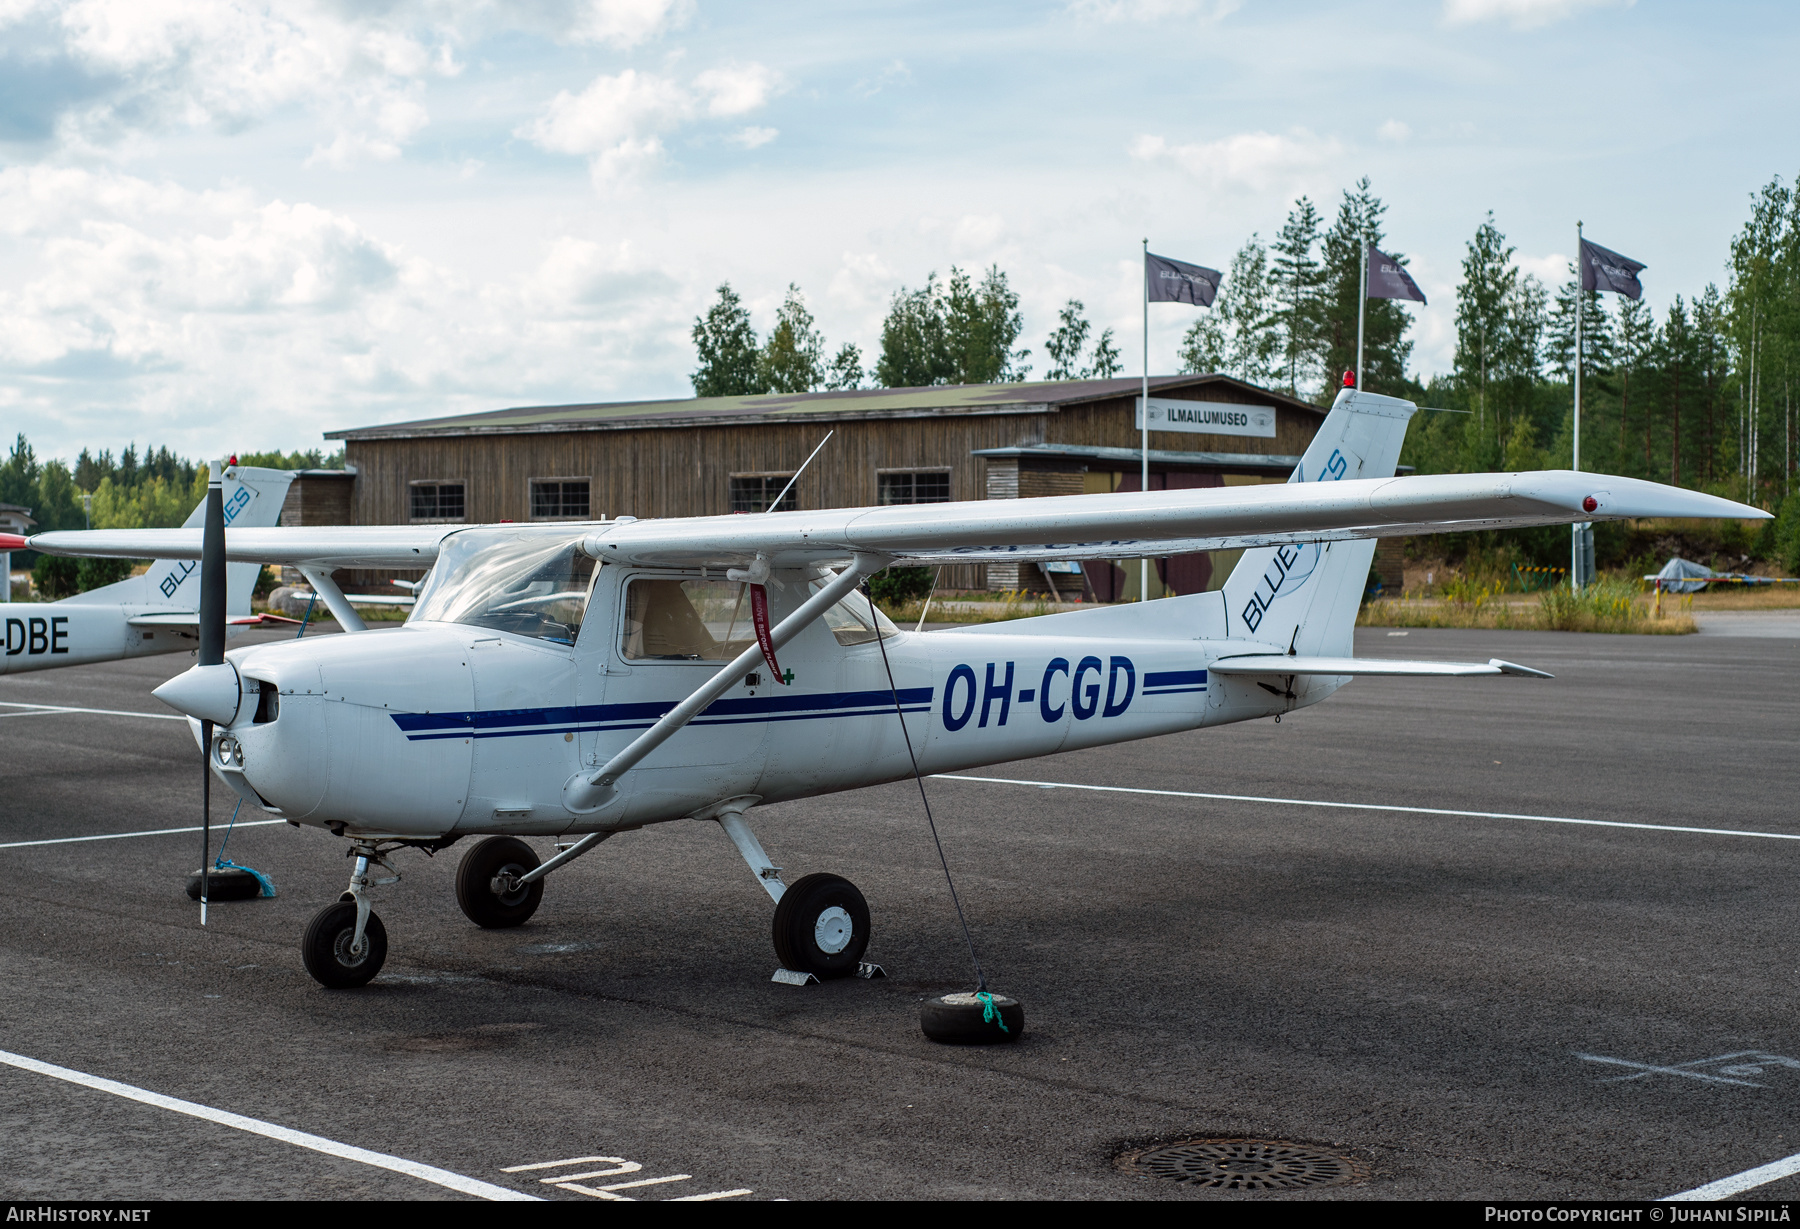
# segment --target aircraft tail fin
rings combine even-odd
[[[1354,623],[1376,546],[1372,539],[1264,547],[1246,550],[1223,586],[1229,635],[1275,644],[1299,654],[1350,657]],[[1393,477],[1414,404],[1405,400],[1345,389],[1338,396],[1289,481],[1300,482]]]
[[[277,523],[294,475],[293,471],[233,465],[224,472],[222,489],[227,527],[274,527]],[[160,605],[199,609],[199,563],[191,560],[156,560],[146,574],[84,593],[77,599],[83,602]],[[251,599],[260,567],[253,563],[228,564],[228,615],[250,614]],[[195,529],[203,524],[205,500],[200,501],[182,526]]]

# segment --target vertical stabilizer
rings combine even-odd
[[[157,560],[144,575],[85,592],[70,600],[85,604],[112,603],[135,606],[170,606],[185,610],[199,609],[199,560]],[[225,470],[222,486],[227,531],[232,527],[275,527],[295,473],[291,471],[233,465]],[[253,591],[260,568],[255,563],[235,563],[227,565],[227,615],[249,615]],[[185,520],[183,528],[202,528],[205,510],[204,498]]]
[[[1377,543],[1371,540],[1258,547],[1245,552],[1224,585],[1229,635],[1254,639],[1308,655],[1351,656],[1353,626]],[[1341,392],[1289,481],[1298,482],[1393,477],[1414,404],[1409,401],[1346,389]]]

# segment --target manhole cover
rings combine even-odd
[[[1202,1187],[1235,1190],[1273,1190],[1349,1183],[1365,1176],[1356,1161],[1310,1147],[1281,1141],[1252,1139],[1190,1139],[1136,1149],[1119,1155],[1118,1164],[1128,1172]]]

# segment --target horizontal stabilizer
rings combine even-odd
[[[1482,663],[1448,662],[1261,654],[1221,659],[1208,668],[1215,675],[1246,675],[1457,677],[1489,675],[1512,675],[1545,678],[1554,677],[1548,673],[1497,659]]]

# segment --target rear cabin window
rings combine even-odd
[[[730,661],[755,643],[748,586],[734,582],[691,579],[636,578],[628,584],[621,654],[631,660],[700,661]],[[854,594],[826,611],[822,617],[840,646],[859,645],[898,634],[898,629],[860,594]],[[810,586],[814,592],[825,583],[822,579]]]

